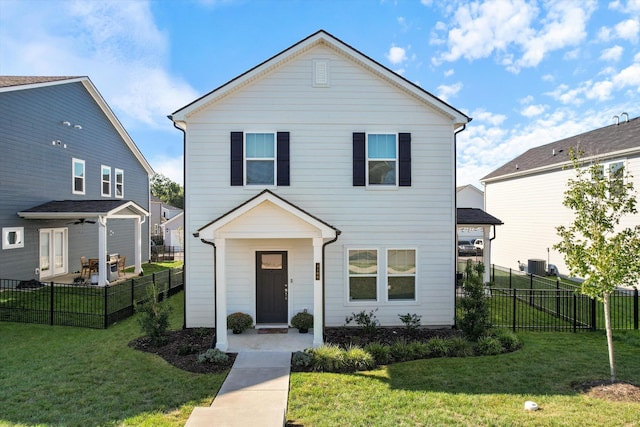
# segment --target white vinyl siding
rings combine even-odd
[[[230,166],[229,132],[252,128],[290,131],[290,187],[277,187],[277,195],[341,231],[337,241],[326,246],[323,269],[325,288],[325,320],[327,326],[343,326],[345,317],[354,311],[354,305],[348,302],[347,248],[377,248],[380,257],[390,248],[415,248],[419,274],[416,278],[416,300],[386,302],[387,291],[378,287],[378,303],[360,302],[357,310],[379,307],[377,315],[382,325],[402,325],[397,314],[410,312],[422,315],[422,324],[433,326],[452,326],[454,318],[455,230],[454,163],[453,128],[449,118],[328,48],[319,45],[248,85],[196,112],[189,118],[185,156],[189,206],[185,211],[185,235],[189,235],[257,194],[262,188],[229,186]],[[412,186],[404,191],[368,191],[363,187],[352,187],[352,132],[378,133],[382,130],[411,132]],[[187,326],[213,325],[213,248],[196,238],[184,238],[190,261],[186,268]],[[227,289],[229,297],[228,310],[234,310],[245,304],[250,308],[255,278],[249,273],[235,271],[239,262],[252,261],[254,250],[289,249],[274,243],[273,247],[259,241],[233,242],[229,240],[226,246],[246,245],[234,255],[239,259],[227,259]],[[314,59],[328,60],[330,64],[330,88],[316,88],[311,84]],[[305,259],[309,272],[303,273],[308,287],[314,271],[312,261]],[[309,255],[312,251],[311,242],[302,240],[294,248],[303,248]]]

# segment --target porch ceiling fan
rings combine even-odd
[[[96,222],[97,221],[89,220],[88,220],[84,218],[79,218],[78,220],[67,223],[68,224],[76,224],[74,225],[81,224],[86,224],[84,223],[91,224],[95,224]]]

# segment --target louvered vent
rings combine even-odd
[[[314,60],[313,65],[314,67],[313,84],[314,87],[329,87],[329,78],[328,61],[324,60]]]

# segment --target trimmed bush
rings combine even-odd
[[[448,356],[453,357],[466,357],[473,356],[474,352],[473,344],[463,337],[453,337],[448,339],[450,347],[448,354]]]
[[[309,313],[306,310],[298,313],[292,317],[291,321],[291,325],[295,328],[302,332],[307,332],[309,328],[313,328],[313,315]]]
[[[314,358],[312,354],[306,350],[304,351],[297,351],[293,353],[292,358],[292,365],[296,367],[305,368],[311,366]]]
[[[253,326],[253,321],[252,317],[248,314],[239,312],[231,313],[227,318],[227,328],[232,330],[235,334],[241,333],[252,326]]]
[[[377,342],[375,343],[371,343],[366,346],[364,350],[371,354],[374,360],[377,365],[385,365],[391,362],[391,358],[390,347]]]
[[[461,315],[458,321],[459,327],[468,339],[475,342],[480,337],[486,335],[491,326],[489,304],[485,293],[484,282],[484,266],[481,262],[473,266],[469,259],[466,266],[466,278],[463,285],[465,295],[460,301],[460,307]]]
[[[375,361],[372,355],[363,349],[357,346],[351,346],[345,350],[344,356],[345,368],[349,371],[363,371],[371,369],[375,367]]]
[[[503,348],[498,338],[487,336],[482,336],[477,340],[476,345],[476,350],[477,354],[485,356],[491,355],[495,355],[499,354],[503,352]]]
[[[209,349],[204,353],[200,354],[198,357],[198,363],[221,364],[226,364],[229,360],[229,356],[225,353],[218,349],[212,348],[214,349]]]

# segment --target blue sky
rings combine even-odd
[[[458,185],[478,184],[481,177],[530,148],[613,123],[612,116],[626,111],[631,118],[640,115],[640,0],[602,1],[552,1],[322,0],[196,0],[170,1],[116,0],[110,1],[0,0],[0,75],[88,75],[156,171],[182,184],[182,137],[166,116],[198,97],[223,84],[322,28],[385,66],[393,70],[474,118],[458,140]]]

